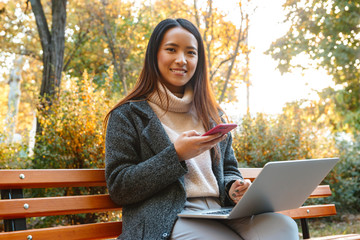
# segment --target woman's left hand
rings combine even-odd
[[[243,180],[244,179],[239,179],[235,181],[234,181],[229,191],[229,195],[233,202],[238,203],[245,193],[251,184],[251,181],[247,179]]]

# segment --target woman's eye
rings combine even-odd
[[[166,48],[166,51],[173,52],[175,52],[175,49],[173,48]]]
[[[197,55],[197,52],[195,51],[190,51],[189,54],[192,55]]]

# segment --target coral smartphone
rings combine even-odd
[[[212,135],[218,133],[226,134],[227,133],[236,127],[237,127],[237,124],[220,124],[211,129],[207,132],[202,135],[203,136]]]

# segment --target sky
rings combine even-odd
[[[270,56],[263,53],[269,48],[271,43],[286,33],[289,25],[283,23],[284,18],[284,13],[282,7],[283,0],[253,0],[257,6],[256,10],[250,17],[249,39],[248,41],[252,51],[250,55],[250,80],[252,84],[250,88],[250,112],[253,114],[260,112],[271,114],[281,113],[285,103],[302,99],[317,99],[317,95],[315,90],[320,90],[332,85],[331,78],[324,70],[317,70],[313,69],[302,72],[299,70],[282,75],[276,68],[276,63]],[[225,107],[225,110],[231,109],[231,115],[242,115],[246,113],[246,87],[243,83],[238,90],[237,96],[240,102]],[[236,5],[237,0],[228,0],[227,10],[232,19],[236,20],[237,14],[232,12]],[[299,61],[308,61],[307,57],[301,57]],[[223,0],[215,0],[219,3]]]

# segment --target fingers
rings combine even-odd
[[[251,181],[247,179],[246,180],[240,179],[238,180],[236,180],[232,185],[229,192],[230,197],[236,204],[241,199],[251,184]]]
[[[184,132],[181,134],[185,137],[196,137],[194,138],[193,138],[194,142],[196,142],[200,144],[215,144],[225,139],[226,139],[227,135],[226,134],[218,133],[210,135],[204,136],[203,136],[198,132],[195,130],[191,130],[189,131]]]
[[[248,179],[239,179],[234,182],[236,188],[240,187],[241,188],[248,188],[251,183],[252,182]]]
[[[188,160],[189,159],[197,156],[206,151],[211,149],[212,148],[218,143],[223,140],[223,136],[221,135],[201,136],[197,131],[193,130],[185,132],[184,132],[175,140],[174,144],[175,150],[178,156],[180,161]]]
[[[197,156],[208,150],[212,149],[214,147],[220,142],[224,140],[228,135],[219,133],[213,135],[203,136],[198,132],[194,130],[184,132],[175,140],[174,144],[175,150],[178,156],[180,161],[184,161]]]
[[[215,142],[219,142],[225,139],[227,136],[226,134],[218,133],[216,134],[204,136],[201,136],[202,141],[206,143]]]
[[[191,130],[191,131],[184,132],[185,135],[189,137],[198,136],[202,135],[201,134],[195,130]]]

